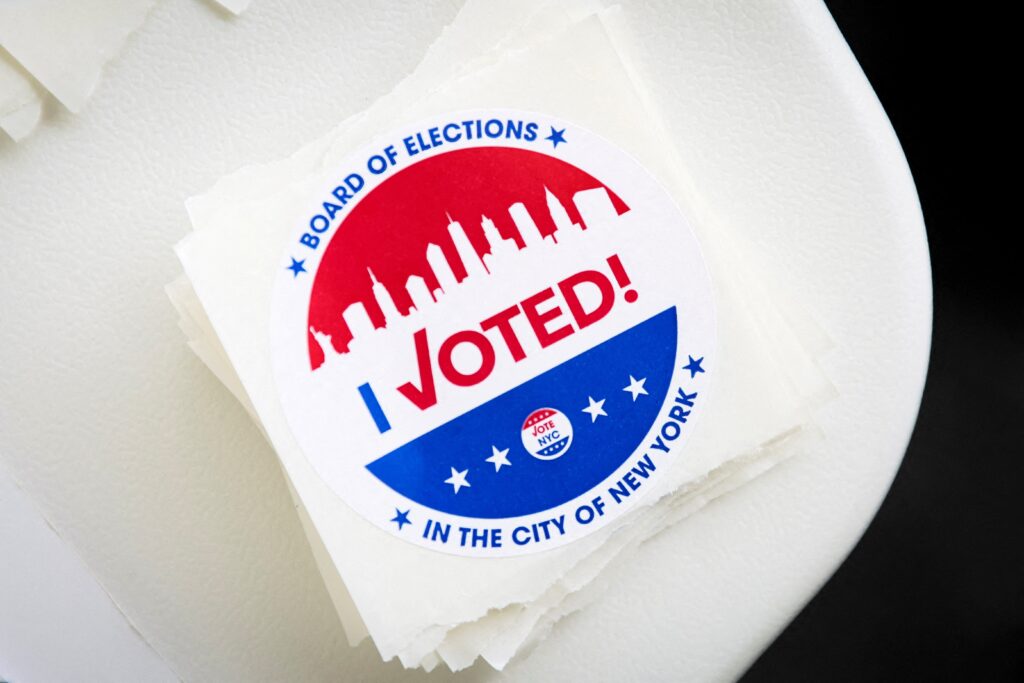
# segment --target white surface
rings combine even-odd
[[[109,69],[90,106],[74,120],[61,112],[51,127],[17,146],[0,142],[1,316],[12,322],[0,332],[0,454],[64,536],[69,538],[142,633],[186,680],[389,680],[407,677],[395,663],[382,665],[371,647],[347,648],[271,454],[242,410],[185,349],[161,288],[176,272],[170,245],[186,232],[182,200],[237,166],[286,154],[385,91],[406,72],[455,11],[453,3],[387,6],[306,1],[290,8],[258,2],[236,22],[211,21],[207,9],[187,2],[160,5]],[[821,416],[828,444],[812,456],[795,459],[653,540],[627,563],[603,600],[558,626],[554,635],[505,673],[510,679],[577,679],[584,670],[599,679],[719,679],[737,676],[829,576],[870,520],[898,465],[915,416],[926,365],[931,313],[927,252],[914,189],[899,146],[876,100],[823,7],[809,2],[662,2],[626,6],[645,66],[710,207],[782,266],[790,285],[837,343],[827,368],[841,395]],[[202,594],[205,609],[183,611],[175,595]],[[479,665],[462,678],[500,678]],[[137,567],[134,556],[161,557],[159,566]],[[119,553],[100,552],[110,537],[119,539]],[[134,485],[157,478],[163,490]]]
[[[95,681],[175,681],[179,679],[128,623],[73,550],[48,525],[36,507],[0,463],[0,555],[2,562],[0,573],[0,679],[13,682],[90,680]]]

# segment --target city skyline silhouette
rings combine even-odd
[[[463,225],[446,213],[448,235],[458,263],[466,274],[459,280],[441,245],[429,243],[424,255],[427,272],[439,285],[431,290],[425,276],[418,273],[409,274],[403,287],[411,303],[404,313],[399,310],[391,290],[378,279],[370,267],[366,268],[373,303],[383,317],[384,325],[374,325],[363,300],[354,301],[343,310],[342,316],[350,336],[345,353],[354,342],[395,325],[401,320],[441,302],[442,298],[467,281],[488,276],[496,269],[512,263],[517,255],[533,246],[545,244],[553,245],[569,241],[571,235],[582,233],[587,229],[585,215],[593,222],[604,212],[605,217],[616,215],[611,200],[603,188],[581,191],[572,198],[575,205],[581,196],[594,197],[603,193],[606,205],[602,210],[597,201],[584,199],[585,208],[576,205],[582,219],[579,224],[572,222],[558,198],[545,188],[547,208],[556,230],[544,236],[522,202],[514,204],[507,209],[516,227],[523,247],[515,239],[503,237],[489,217],[481,215],[480,226],[489,249],[481,255],[470,241]]]
[[[353,209],[331,242],[318,269],[310,304],[309,331],[311,365],[316,368],[330,352],[346,354],[353,340],[360,340],[440,303],[459,286],[488,276],[535,246],[565,241],[567,235],[581,234],[595,216],[620,215],[629,209],[616,194],[592,176],[557,158],[515,148],[478,148],[458,151],[428,160],[390,178]],[[431,161],[446,169],[422,169],[418,176],[411,173]],[[390,241],[383,245],[377,236],[390,235]],[[443,192],[437,186],[438,176],[443,179]]]

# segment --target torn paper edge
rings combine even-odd
[[[42,116],[44,91],[41,87],[21,65],[5,51],[0,48],[0,128],[16,142],[28,136],[37,126]]]

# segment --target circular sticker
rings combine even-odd
[[[540,460],[553,460],[564,454],[571,444],[573,432],[570,420],[563,412],[550,408],[544,408],[533,412],[528,416],[522,427],[522,443],[527,452]]]
[[[667,492],[703,405],[714,366],[715,328],[712,289],[697,240],[682,213],[659,183],[631,157],[601,137],[560,118],[509,110],[484,110],[441,115],[386,135],[325,174],[320,192],[306,204],[282,258],[271,314],[272,367],[281,405],[299,448],[331,490],[367,520],[396,537],[434,550],[469,556],[506,556],[546,550],[575,540],[608,524],[645,497]]]

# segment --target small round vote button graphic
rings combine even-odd
[[[532,455],[541,460],[554,460],[565,454],[572,442],[573,432],[572,425],[568,417],[559,410],[551,408],[542,408],[532,412],[523,423],[521,435],[524,448]]]

